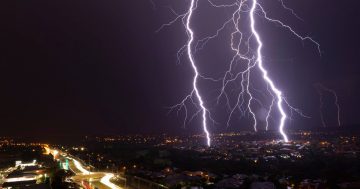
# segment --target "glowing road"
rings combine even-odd
[[[68,159],[72,161],[73,162],[68,165],[70,165],[70,169],[77,175],[72,178],[72,179],[79,182],[83,185],[86,184],[91,187],[91,186],[95,186],[95,187],[100,189],[104,188],[118,189],[122,189],[122,188],[112,183],[111,183],[110,179],[114,177],[114,174],[110,173],[100,172],[91,172],[85,169],[81,163],[75,159],[71,158]],[[91,181],[89,182],[87,184],[87,181]],[[100,177],[100,181],[99,183],[99,179]]]
[[[87,189],[121,189],[123,188],[116,185],[109,180],[115,176],[113,173],[99,172],[92,172],[86,169],[79,160],[76,159],[67,155],[65,155],[59,151],[51,149],[50,150],[47,146],[45,149],[54,156],[55,159],[58,159],[60,155],[61,157],[69,160],[69,167],[71,171],[76,174],[72,178],[73,181],[79,184]]]

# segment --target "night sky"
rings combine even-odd
[[[45,134],[52,135],[77,134],[101,134],[201,132],[199,118],[188,124],[186,129],[182,128],[183,114],[167,114],[168,107],[179,102],[191,89],[192,71],[185,56],[180,64],[176,64],[176,52],[186,41],[186,35],[181,24],[177,23],[156,33],[160,26],[174,18],[168,6],[180,13],[186,11],[189,1],[154,0],[155,6],[148,0],[117,1],[14,1],[1,3],[1,23],[0,112],[1,135],[38,136]],[[321,127],[319,115],[319,98],[314,87],[314,83],[320,83],[338,92],[341,109],[341,118],[344,126],[360,124],[359,108],[360,104],[360,68],[358,59],[360,52],[360,13],[358,0],[337,1],[321,0],[289,0],[285,1],[304,21],[299,20],[279,8],[277,0],[263,0],[263,4],[271,16],[282,20],[296,29],[299,33],[311,36],[321,44],[321,57],[313,45],[307,42],[303,43],[279,27],[269,24],[259,18],[258,27],[264,41],[264,56],[271,75],[293,105],[301,109],[313,118],[306,119],[295,116],[292,122],[287,124],[287,128],[314,128]],[[230,52],[226,45],[229,38],[225,33],[221,37],[209,43],[209,47],[200,52],[196,56],[201,72],[215,77],[224,73],[224,65],[228,64]],[[198,36],[212,35],[230,13],[223,10],[210,9],[204,1],[200,0],[201,9],[194,15],[193,27]],[[324,96],[325,117],[330,130],[336,126],[335,111],[331,96]],[[229,130],[249,127],[250,121],[235,120]],[[224,117],[215,116],[219,124],[211,127],[211,131],[224,131]],[[203,88],[203,93],[210,95],[210,90]],[[214,114],[222,109],[214,107]]]

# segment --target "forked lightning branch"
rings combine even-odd
[[[187,11],[182,14],[176,14],[174,19],[160,27],[159,31],[164,27],[170,26],[174,23],[178,21],[182,22],[188,38],[186,44],[179,49],[178,54],[178,59],[180,62],[180,57],[186,55],[193,71],[192,86],[192,90],[180,103],[173,106],[170,110],[185,111],[184,125],[197,116],[201,118],[201,124],[206,140],[208,146],[211,146],[211,135],[209,127],[209,122],[213,122],[209,106],[211,104],[206,102],[200,87],[200,80],[208,80],[221,83],[221,87],[216,100],[219,103],[225,103],[229,113],[226,125],[229,126],[230,122],[234,116],[250,117],[253,123],[253,127],[254,131],[258,131],[259,127],[257,114],[255,113],[254,106],[262,106],[266,111],[265,126],[265,130],[268,130],[271,117],[274,121],[278,131],[281,135],[284,142],[289,142],[285,129],[286,122],[289,118],[289,112],[295,112],[302,116],[308,118],[300,110],[290,105],[285,98],[283,90],[277,84],[271,77],[272,73],[268,71],[266,62],[263,57],[263,49],[264,43],[260,34],[266,31],[259,31],[258,20],[263,19],[271,23],[276,27],[280,27],[294,36],[294,39],[312,43],[320,53],[320,44],[308,36],[304,36],[298,33],[290,26],[278,19],[271,18],[259,0],[235,0],[231,3],[227,4],[220,4],[221,1],[207,0],[190,0],[183,3],[189,3]],[[226,71],[221,78],[211,78],[203,76],[199,70],[198,63],[194,56],[196,52],[204,48],[210,40],[217,38],[221,32],[225,32],[225,28],[231,28],[229,46],[229,50],[233,52],[233,56],[230,62],[226,64],[222,63]],[[196,31],[192,27],[197,24],[193,20],[194,14],[198,7],[200,1],[205,1],[214,8],[225,9],[231,13],[229,19],[224,20],[223,24],[211,35],[199,40],[195,40]],[[253,94],[258,91],[251,86],[253,77],[261,77],[264,88],[261,93],[268,97],[267,101],[258,98]],[[293,10],[286,6],[282,0],[272,0],[295,17],[301,19]],[[235,101],[229,99],[231,95],[231,91],[234,91],[232,83],[237,83],[240,88],[235,96]],[[195,115],[189,115],[188,107],[189,103],[197,109]],[[238,64],[242,64],[244,69],[240,70],[235,68]],[[251,74],[256,71],[261,74]]]

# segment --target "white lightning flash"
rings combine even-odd
[[[190,5],[186,13],[179,15],[173,9],[172,11],[177,17],[169,23],[165,24],[158,29],[159,32],[163,27],[171,25],[178,20],[181,19],[184,26],[186,30],[188,36],[188,40],[186,44],[177,52],[178,62],[180,62],[180,57],[186,49],[187,53],[188,59],[194,72],[193,83],[192,81],[193,88],[192,92],[183,99],[180,103],[175,105],[171,107],[171,111],[177,107],[177,112],[184,108],[185,113],[185,117],[183,125],[185,126],[188,120],[188,111],[187,107],[185,103],[189,100],[196,108],[201,109],[191,117],[190,122],[197,114],[201,113],[202,117],[202,127],[205,134],[207,144],[210,148],[211,143],[210,134],[208,130],[207,117],[212,120],[213,124],[215,121],[211,117],[209,110],[205,106],[203,99],[198,88],[198,81],[199,77],[207,79],[200,75],[196,64],[193,55],[193,51],[194,33],[191,27],[191,21],[194,10],[196,10],[197,6],[198,0],[191,0]],[[194,97],[198,100],[198,104],[194,101]]]
[[[177,16],[173,20],[166,24],[162,25],[158,31],[167,26],[171,25],[177,21],[181,20],[188,36],[188,40],[186,44],[180,48],[177,54],[178,62],[180,62],[180,58],[186,51],[188,59],[194,72],[193,85],[193,90],[178,104],[172,107],[171,110],[176,109],[185,111],[184,125],[191,120],[197,115],[201,113],[202,125],[207,141],[207,145],[210,146],[210,134],[208,130],[207,119],[211,120],[214,123],[209,110],[205,106],[204,98],[199,91],[198,80],[203,79],[222,83],[216,100],[217,104],[221,103],[223,98],[229,111],[229,115],[227,121],[228,128],[235,113],[239,111],[241,116],[249,115],[253,121],[253,127],[255,132],[259,130],[258,123],[259,123],[255,109],[259,106],[267,110],[266,116],[263,121],[265,121],[265,129],[269,131],[269,120],[276,107],[277,111],[280,115],[278,126],[278,130],[285,142],[290,141],[284,130],[286,118],[289,118],[287,111],[295,112],[304,117],[309,118],[298,109],[291,106],[286,100],[282,92],[271,78],[264,64],[264,59],[262,54],[263,42],[256,26],[256,17],[261,17],[271,23],[275,24],[288,31],[302,41],[309,41],[315,45],[320,53],[320,44],[308,36],[303,36],[299,34],[290,26],[279,20],[269,17],[267,13],[258,0],[233,0],[233,3],[225,4],[218,4],[210,0],[205,0],[214,8],[219,8],[228,9],[233,14],[218,28],[214,34],[203,38],[194,43],[194,32],[191,27],[193,13],[197,8],[198,0],[190,0],[190,5],[186,12],[182,14],[177,14],[174,10],[170,10]],[[234,53],[229,65],[222,78],[216,78],[206,77],[199,73],[193,54],[203,50],[210,40],[217,38],[227,27],[231,28],[231,35],[230,48]],[[265,93],[261,90],[255,89],[252,85],[252,77],[257,77],[259,71],[265,85]],[[187,104],[190,102],[197,110],[195,114],[188,120],[188,111]],[[282,7],[300,20],[302,20],[294,11],[286,6],[282,0],[278,0]],[[240,89],[235,89],[231,83],[240,83]],[[236,92],[235,99],[233,99],[234,90]],[[262,101],[270,99],[270,103]],[[262,94],[260,98],[258,94]]]
[[[195,94],[199,102],[199,104],[202,110],[202,123],[203,129],[206,135],[207,143],[208,146],[210,146],[210,135],[207,126],[207,115],[208,110],[205,108],[204,103],[200,94],[197,86],[197,82],[199,75],[198,69],[195,63],[192,53],[192,46],[194,38],[194,35],[190,25],[191,18],[193,13],[193,10],[196,9],[197,4],[197,0],[192,0],[189,8],[188,11],[186,22],[186,27],[189,37],[189,39],[187,45],[187,51],[189,60],[193,69],[195,73],[193,80],[193,88],[195,92]]]
[[[337,93],[332,89],[328,88],[323,85],[319,83],[316,83],[315,85],[318,95],[319,93],[320,102],[319,111],[321,120],[323,127],[327,127],[326,126],[325,120],[323,114],[323,104],[324,106],[323,97],[323,91],[327,92],[333,95],[334,99],[334,103],[337,109],[337,120],[338,126],[341,126],[340,111],[341,111],[340,107]]]
[[[252,32],[254,35],[258,44],[257,53],[257,64],[263,75],[264,80],[268,83],[273,93],[275,93],[277,99],[277,103],[278,109],[281,115],[279,127],[279,131],[283,137],[284,141],[288,143],[288,138],[284,131],[284,126],[287,116],[282,105],[283,99],[282,92],[276,87],[274,83],[268,75],[268,73],[266,69],[265,69],[263,65],[263,61],[261,52],[262,48],[263,45],[260,37],[255,28],[255,24],[254,13],[257,6],[257,0],[253,0],[252,8],[251,8],[250,12],[251,24],[251,28]]]

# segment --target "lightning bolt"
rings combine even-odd
[[[320,83],[316,83],[315,85],[317,92],[319,95],[320,104],[319,108],[320,116],[323,127],[326,127],[326,124],[324,118],[322,109],[323,109],[324,102],[323,101],[323,91],[327,92],[333,95],[334,99],[334,103],[337,109],[337,120],[338,126],[341,126],[341,122],[340,115],[341,111],[340,107],[337,93],[332,89],[326,87]]]
[[[224,99],[229,115],[226,124],[229,128],[232,118],[236,112],[240,112],[240,117],[250,116],[253,121],[253,128],[255,132],[259,130],[258,126],[259,122],[256,112],[257,107],[266,107],[265,130],[269,130],[269,122],[272,112],[275,112],[275,107],[280,116],[278,124],[278,130],[282,137],[283,141],[288,142],[289,140],[285,132],[285,121],[290,118],[286,112],[288,111],[297,113],[303,117],[309,118],[298,109],[290,105],[285,98],[283,93],[271,77],[265,65],[265,61],[262,54],[263,46],[263,42],[257,28],[256,19],[259,17],[286,30],[301,41],[308,41],[314,44],[321,55],[320,44],[310,37],[300,35],[290,26],[279,20],[269,17],[267,13],[258,0],[233,0],[233,3],[225,4],[219,4],[215,3],[211,0],[206,0],[211,7],[226,9],[232,11],[231,16],[223,22],[213,35],[208,36],[198,40],[195,40],[193,29],[191,27],[193,14],[198,5],[198,0],[190,0],[190,4],[186,12],[182,14],[178,14],[172,8],[171,10],[176,17],[168,23],[162,25],[158,31],[181,20],[188,37],[187,43],[180,48],[177,54],[178,63],[180,59],[187,51],[187,57],[194,72],[193,83],[192,82],[193,90],[180,103],[171,107],[170,111],[177,110],[177,112],[184,110],[185,114],[184,125],[193,119],[196,115],[201,114],[202,122],[202,127],[206,137],[208,147],[211,143],[208,127],[208,119],[215,122],[212,118],[209,109],[206,108],[204,98],[201,94],[198,85],[198,80],[202,79],[221,84],[216,101],[216,105],[221,104]],[[212,40],[218,37],[220,33],[225,31],[226,28],[231,28],[229,48],[234,52],[234,54],[223,76],[219,78],[214,78],[205,76],[199,73],[197,64],[194,58],[194,53],[200,53],[207,45]],[[252,87],[252,77],[258,77],[259,73],[266,87],[265,93]],[[278,0],[282,7],[297,18],[302,20],[294,11],[286,6],[282,0]],[[188,112],[189,114],[188,104],[192,104],[197,110],[195,114],[189,119]],[[238,90],[233,84],[240,84]],[[270,103],[264,102],[270,100]]]
[[[206,115],[208,111],[205,106],[197,86],[197,82],[199,75],[198,69],[195,63],[195,61],[192,54],[192,45],[194,38],[194,33],[191,28],[190,23],[194,8],[195,10],[197,6],[197,0],[192,0],[189,9],[186,21],[186,27],[189,37],[189,39],[187,45],[187,49],[188,57],[195,74],[193,80],[193,87],[196,97],[199,102],[202,112],[202,121],[203,129],[206,135],[207,143],[208,146],[210,146],[210,135],[207,126],[207,115]]]
[[[197,7],[198,0],[191,0],[190,5],[186,13],[180,15],[176,13],[173,9],[172,11],[177,17],[170,22],[160,27],[158,31],[160,31],[163,27],[171,25],[178,20],[181,19],[184,26],[186,30],[188,36],[188,40],[186,44],[182,47],[180,49],[177,54],[178,54],[178,62],[180,62],[180,58],[184,51],[186,50],[188,58],[191,64],[194,74],[192,85],[193,85],[193,89],[190,94],[185,97],[180,103],[169,108],[171,112],[175,107],[179,112],[181,109],[185,109],[185,113],[184,126],[185,126],[188,119],[188,109],[185,102],[189,101],[196,107],[201,110],[194,114],[196,115],[201,112],[202,120],[202,124],[203,130],[205,134],[207,144],[210,148],[211,143],[210,134],[208,130],[207,117],[211,119],[211,115],[206,115],[211,113],[209,111],[205,106],[203,99],[198,88],[198,81],[199,77],[202,77],[199,72],[197,67],[193,56],[193,52],[192,48],[194,40],[194,33],[191,27],[191,19],[194,11]],[[198,104],[194,101],[194,97],[198,100]],[[192,120],[194,116],[190,119]]]
[[[264,80],[265,80],[270,87],[273,93],[275,93],[277,99],[277,103],[278,109],[281,115],[279,127],[279,131],[283,137],[284,141],[288,143],[288,138],[283,129],[284,129],[284,124],[287,116],[285,112],[282,104],[283,100],[282,92],[277,88],[272,80],[268,75],[268,73],[266,69],[265,69],[263,65],[263,61],[261,52],[263,44],[260,37],[255,28],[255,24],[254,13],[257,6],[257,0],[253,0],[252,7],[250,11],[251,24],[251,28],[252,32],[254,35],[258,44],[257,53],[257,58],[256,62],[263,75]]]

